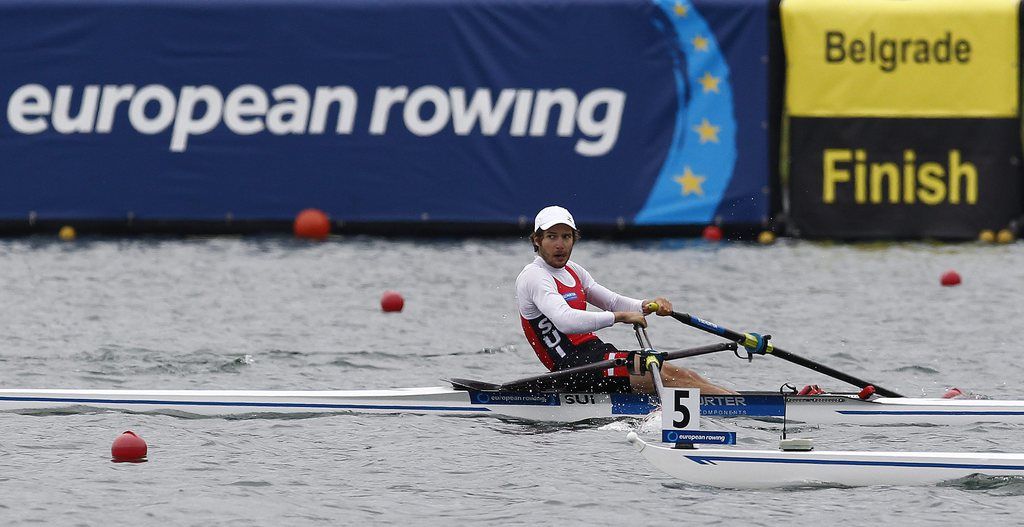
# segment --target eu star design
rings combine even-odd
[[[712,76],[709,72],[705,72],[704,76],[698,79],[698,82],[702,85],[703,89],[703,93],[707,93],[712,92],[719,93],[719,89],[718,85],[721,80],[719,77]]]
[[[685,196],[692,194],[696,194],[700,196],[704,196],[702,185],[706,178],[702,176],[695,175],[688,165],[684,170],[684,174],[681,176],[677,176],[673,179],[682,186],[682,195]]]
[[[743,111],[738,116],[734,100],[735,70],[724,54],[719,37],[734,38],[737,28],[722,25],[720,21],[705,19],[704,7],[695,0],[659,0],[653,3],[659,11],[657,22],[670,25],[666,33],[674,36],[674,47],[684,57],[674,62],[677,108],[675,115],[676,130],[668,153],[658,171],[657,178],[642,208],[634,217],[637,224],[663,224],[668,223],[705,224],[713,222],[723,201],[730,189],[730,181],[742,167],[738,155],[737,123],[748,118]]]
[[[698,126],[693,127],[693,130],[699,134],[700,138],[700,144],[704,144],[710,141],[711,142],[716,143],[719,141],[718,134],[720,127],[712,125],[705,117]]]
[[[709,47],[709,41],[707,38],[697,35],[691,41],[696,51],[708,51]]]

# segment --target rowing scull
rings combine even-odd
[[[0,411],[32,411],[53,409],[76,410],[92,408],[134,412],[180,413],[212,416],[266,413],[350,413],[429,414],[503,417],[538,421],[571,422],[591,419],[645,416],[658,408],[657,399],[647,395],[582,393],[483,391],[440,386],[381,390],[309,391],[183,390],[0,389]],[[772,392],[744,392],[737,395],[709,395],[701,397],[701,415],[708,417],[780,418],[784,415],[789,421],[816,424],[845,423],[875,425],[910,424],[963,424],[981,422],[1024,423],[1024,401],[1000,400],[909,398],[875,398],[865,401],[853,394],[787,395]]]

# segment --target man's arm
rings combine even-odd
[[[581,283],[587,295],[588,302],[607,311],[620,312],[624,311],[631,312],[641,312],[645,315],[654,312],[662,316],[670,315],[672,311],[672,303],[662,296],[651,300],[639,300],[616,293],[596,282],[586,270],[577,264],[575,269],[580,277]],[[650,303],[658,303],[658,307],[655,311],[649,308]]]
[[[619,312],[614,312],[616,323],[628,323],[640,325],[642,327],[647,328],[647,322],[644,314],[639,312],[629,311],[621,311]]]
[[[553,278],[543,270],[526,268],[517,280],[517,295],[521,315],[529,320],[544,314],[560,331],[568,334],[593,332],[612,325],[617,321],[615,313],[607,312],[592,312],[574,309],[567,304],[565,300],[558,292]]]
[[[587,296],[588,302],[599,308],[609,311],[621,311],[642,312],[643,305],[641,300],[628,297],[614,292],[601,285],[594,282],[592,286],[587,292]]]
[[[643,308],[643,304],[641,300],[628,297],[614,292],[596,282],[587,270],[577,264],[574,268],[580,278],[581,284],[587,295],[588,302],[599,308],[607,311],[618,312],[624,311],[633,312],[642,312]]]

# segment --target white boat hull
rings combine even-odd
[[[658,407],[650,396],[629,394],[561,394],[497,393],[460,390],[447,387],[428,387],[381,390],[316,391],[171,390],[96,390],[0,389],[0,410],[15,411],[32,411],[58,409],[93,408],[138,412],[169,412],[217,416],[262,413],[365,413],[388,414],[430,414],[503,417],[540,421],[571,422],[592,419],[647,415]]]
[[[919,485],[934,484],[977,474],[992,476],[1024,476],[1024,454],[1012,453],[890,452],[844,451],[816,451],[800,452],[772,450],[750,450],[715,448],[675,449],[645,442],[631,432],[627,438],[652,465],[677,479],[693,484],[727,488],[770,488],[818,485],[857,486],[888,485]]]
[[[1024,401],[1016,400],[914,398],[892,398],[880,397],[866,401],[852,395],[823,394],[812,396],[785,396],[785,417],[790,421],[817,424],[852,424],[875,425],[926,424],[948,425],[967,424],[982,422],[1024,423]],[[703,410],[701,415],[716,415]],[[710,405],[701,405],[710,409]]]
[[[140,412],[176,412],[201,415],[222,415],[267,413],[391,413],[497,416],[542,421],[569,422],[589,419],[647,415],[659,406],[651,396],[630,394],[579,394],[490,392],[461,390],[448,387],[428,387],[381,390],[314,391],[171,390],[0,389],[0,411],[94,408]],[[981,422],[1024,423],[1024,401],[905,398],[881,398],[865,401],[851,395],[784,396],[779,394],[748,392],[739,395],[721,396],[702,396],[701,415],[707,417],[735,417],[778,418],[785,414],[789,421],[816,424],[844,423],[872,425],[910,424],[965,424]]]

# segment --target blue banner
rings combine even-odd
[[[581,224],[597,225],[759,224],[769,215],[767,101],[767,0],[726,2],[661,0],[575,1],[375,1],[159,0],[134,3],[121,0],[0,1],[0,157],[4,158],[0,219],[63,219],[288,220],[302,208],[318,207],[340,221],[517,224],[551,202],[568,206]]]

